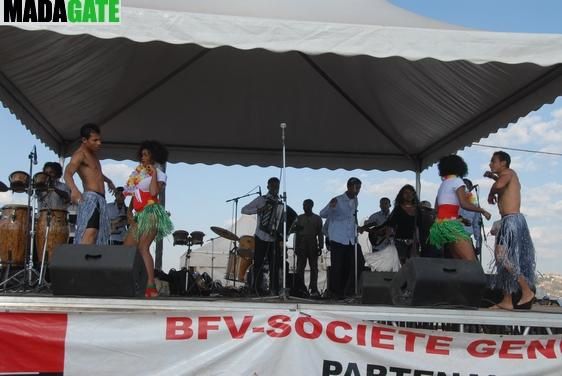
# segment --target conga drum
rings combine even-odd
[[[69,233],[68,212],[65,210],[43,209],[39,211],[39,217],[37,223],[36,240],[38,260],[41,261],[43,256],[43,252],[46,244],[47,257],[46,260],[48,264],[53,256],[54,249],[59,245],[68,243]],[[50,220],[49,234],[47,235],[46,231]]]
[[[205,234],[203,232],[199,231],[194,231],[190,233],[191,240],[191,244],[194,245],[202,245]]]
[[[33,176],[32,181],[32,188],[38,191],[44,191],[48,189],[49,187],[50,182],[50,178],[47,174],[42,172],[38,172]]]
[[[29,185],[30,177],[26,172],[22,171],[14,171],[9,177],[10,189],[14,192],[18,193],[22,193],[26,191]]]
[[[172,233],[173,238],[173,246],[180,245],[187,245],[188,243],[189,233],[188,231],[180,230],[177,230]]]
[[[18,265],[24,265],[25,261],[25,251],[29,237],[28,228],[30,208],[25,205],[7,205],[2,208],[2,213],[0,221],[0,259],[2,263],[9,262]]]

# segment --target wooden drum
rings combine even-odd
[[[47,257],[45,262],[50,262],[55,248],[59,245],[68,243],[69,235],[69,231],[68,212],[65,210],[43,209],[39,211],[39,217],[37,222],[36,239],[38,261],[41,262],[43,255],[43,251],[46,243]],[[48,237],[46,240],[46,230],[50,218],[50,225]]]
[[[2,208],[2,215],[0,221],[0,258],[2,263],[9,262],[19,265],[24,265],[25,259],[25,250],[28,243],[28,228],[30,208],[25,205],[7,205]]]

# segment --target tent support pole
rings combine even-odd
[[[416,192],[419,198],[421,199],[421,165],[420,161],[417,161],[416,166],[415,175],[416,173],[415,182]]]
[[[156,242],[155,255],[155,269],[160,270],[162,270],[163,247],[163,239],[160,240]],[[166,185],[164,185],[162,190],[159,194],[159,201],[161,205],[165,208],[166,206]],[[166,171],[166,163],[165,163],[161,166],[164,172]],[[187,253],[186,256],[187,258]]]
[[[285,135],[286,123],[282,122],[280,125],[282,136],[282,176],[283,192],[282,196],[283,206],[283,232],[282,234],[283,238],[282,259],[282,274],[283,272],[282,281],[282,287],[280,295],[281,299],[287,300],[289,293],[287,289],[286,282],[286,278],[287,268],[286,264],[287,260],[287,205],[286,182],[286,156]],[[276,255],[273,256],[277,259]]]

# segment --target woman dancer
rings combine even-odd
[[[491,216],[489,212],[471,203],[466,192],[465,183],[462,178],[467,175],[468,169],[464,160],[460,157],[456,155],[449,155],[440,159],[438,166],[439,174],[442,180],[436,199],[436,203],[437,217],[430,230],[429,240],[432,245],[438,248],[447,247],[454,258],[469,260],[475,260],[476,256],[470,236],[464,229],[462,221],[459,214],[461,207],[466,210],[483,214],[488,221]]]
[[[163,145],[156,141],[145,141],[139,146],[138,157],[141,163],[131,174],[125,186],[125,195],[132,195],[131,206],[135,213],[134,220],[124,245],[137,242],[137,248],[143,259],[148,276],[145,297],[150,298],[158,296],[154,278],[154,261],[150,253],[150,245],[155,239],[160,240],[173,232],[173,226],[168,214],[163,206],[159,204],[158,195],[163,189],[167,179],[166,175],[158,166],[167,162],[168,152]]]

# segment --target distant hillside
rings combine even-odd
[[[551,298],[562,298],[562,275],[552,273],[543,274],[538,276],[537,285],[538,289],[537,298],[541,298],[545,295],[547,295]]]

